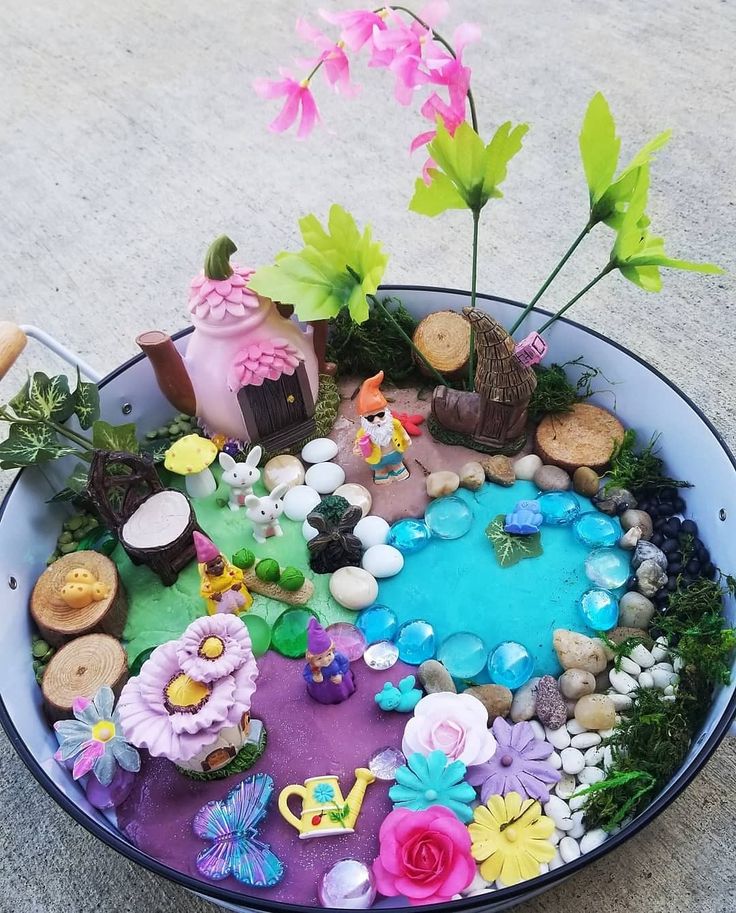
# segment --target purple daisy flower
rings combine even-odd
[[[481,786],[481,800],[485,803],[491,795],[505,795],[510,792],[517,792],[524,798],[536,799],[543,803],[549,800],[549,785],[560,781],[560,772],[546,762],[554,750],[552,745],[535,737],[534,731],[528,722],[509,723],[500,716],[493,721],[492,729],[497,745],[494,755],[486,762],[468,769],[467,779],[473,786]]]

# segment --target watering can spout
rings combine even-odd
[[[352,788],[345,801],[349,809],[348,815],[346,819],[346,826],[353,830],[362,805],[367,786],[375,781],[375,776],[366,768],[358,768],[354,770],[356,779]]]
[[[196,396],[183,359],[170,336],[158,330],[145,332],[137,337],[136,342],[150,360],[159,387],[166,398],[177,410],[188,415],[196,415]]]

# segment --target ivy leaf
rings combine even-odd
[[[134,423],[130,423],[114,426],[102,420],[96,420],[92,426],[92,438],[94,449],[135,453],[139,453],[139,446],[136,436],[136,427]]]
[[[40,422],[34,423],[20,423],[13,423],[10,427],[8,438],[0,444],[0,469],[14,469],[50,461],[77,452],[72,448],[60,443],[52,429]]]
[[[370,226],[361,233],[352,215],[336,204],[331,207],[326,229],[312,213],[300,220],[300,228],[305,247],[297,253],[284,252],[278,256],[274,265],[260,268],[249,281],[249,288],[274,300],[293,305],[300,320],[307,321],[330,319],[346,309],[356,323],[363,323],[369,315],[368,297],[375,293],[382,278],[388,260],[379,243],[373,241]]]
[[[77,384],[72,396],[73,407],[81,428],[85,430],[89,429],[99,417],[99,392],[96,384],[82,381],[79,370],[77,368]]]
[[[18,416],[45,420],[60,423],[65,421],[73,414],[74,408],[67,378],[63,375],[58,375],[51,378],[41,372],[35,372],[28,380],[22,389],[13,399],[10,404]]]
[[[66,481],[65,487],[48,500],[47,503],[69,502],[75,499],[86,490],[88,482],[89,467],[82,463],[78,463]]]
[[[585,174],[590,194],[591,208],[602,197],[613,180],[620,152],[621,140],[616,134],[615,123],[607,102],[602,93],[598,92],[592,98],[587,108],[579,138],[579,146]]]
[[[498,129],[487,146],[467,121],[460,124],[451,136],[442,120],[438,117],[436,137],[429,143],[428,152],[438,167],[429,169],[429,185],[421,178],[416,181],[414,194],[408,208],[422,215],[435,216],[450,209],[468,209],[478,214],[490,199],[503,197],[499,187],[506,177],[508,163],[519,151],[528,126],[523,124],[512,127],[511,122],[506,122]]]
[[[529,536],[512,535],[504,530],[505,514],[498,514],[487,527],[485,532],[494,548],[499,564],[504,568],[512,566],[523,559],[537,557],[542,554],[541,534],[537,533]]]

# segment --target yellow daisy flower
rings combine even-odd
[[[532,878],[540,874],[540,864],[549,862],[554,857],[555,849],[549,839],[554,829],[554,820],[543,815],[540,802],[530,799],[523,800],[517,792],[510,792],[504,797],[497,795],[491,796],[486,805],[479,805],[474,812],[474,820],[468,827],[472,842],[471,852],[474,859],[480,863],[480,874],[487,882],[493,882],[500,878],[503,884],[509,886]]]

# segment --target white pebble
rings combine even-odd
[[[556,846],[565,835],[565,832],[560,830],[555,827],[549,839],[552,844]]]
[[[514,462],[514,471],[517,480],[522,480],[531,481],[537,470],[541,468],[543,464],[542,458],[535,454],[530,454],[521,457]]]
[[[614,668],[609,672],[609,680],[613,688],[618,692],[622,694],[628,694],[636,689],[636,680],[630,675],[623,671],[619,671]]]
[[[655,642],[650,652],[655,660],[658,662],[665,659],[668,654],[669,647],[667,639],[664,637],[659,637]]]
[[[308,487],[312,487],[320,494],[330,494],[345,482],[345,472],[343,468],[337,464],[329,462],[320,462],[313,465],[306,471],[305,478],[305,483]]]
[[[621,670],[633,676],[638,676],[641,671],[641,667],[630,658],[626,656],[622,656],[619,664]]]
[[[605,729],[598,730],[599,733],[604,740],[610,738],[614,732],[614,727],[609,729]]]
[[[573,814],[582,810],[586,803],[588,798],[587,794],[583,795],[573,796],[569,801],[569,805],[571,810],[571,827],[574,826],[574,821],[572,821],[572,814]]]
[[[621,694],[615,691],[611,691],[607,695],[611,700],[614,706],[617,711],[626,710],[632,706],[633,700],[631,696],[627,694]]]
[[[574,822],[572,821],[570,808],[567,803],[557,796],[551,796],[549,800],[544,805],[544,811],[547,816],[553,819],[555,825],[559,830],[568,831],[574,826]]]
[[[561,751],[562,769],[567,773],[573,775],[577,774],[585,768],[585,763],[583,754],[579,749],[572,747],[568,747]]]
[[[562,761],[559,752],[553,752],[546,761],[555,769],[560,770],[562,767]]]
[[[587,750],[584,755],[586,766],[597,767],[602,762],[604,753],[603,747],[600,745]]]
[[[569,832],[569,836],[579,840],[585,833],[584,814],[585,814],[583,810],[577,810],[571,815],[574,825]]]
[[[590,767],[586,766],[583,771],[579,774],[578,779],[581,784],[590,785],[601,781],[605,779],[606,775],[604,771],[597,767]]]
[[[596,732],[592,732],[584,731],[584,732],[574,735],[571,740],[571,746],[576,749],[584,750],[599,744],[601,741],[601,736]]]
[[[557,869],[561,867],[565,864],[558,850],[556,850],[555,854],[548,864],[549,866],[549,870],[552,871]]]
[[[317,438],[307,443],[301,450],[301,457],[305,462],[313,464],[324,462],[331,460],[338,454],[338,445],[330,439],[326,438]]]
[[[630,658],[643,669],[648,668],[654,664],[655,660],[651,652],[642,644],[638,644],[630,651]]]
[[[673,670],[678,673],[681,671],[684,666],[684,662],[681,656],[676,656],[673,661]]]
[[[284,509],[284,513],[289,519],[303,523],[307,516],[321,500],[321,495],[314,489],[306,485],[299,485],[288,490],[283,499]]]
[[[667,695],[674,695],[675,693],[675,686],[673,685],[668,685],[664,690],[664,694]]]
[[[583,854],[587,853],[601,845],[605,842],[609,835],[602,828],[597,828],[587,832],[582,838],[580,842],[580,849]]]
[[[553,730],[545,727],[545,739],[555,748],[559,750],[563,749],[569,746],[571,741],[570,735],[565,726],[563,726],[556,730]]]
[[[604,748],[603,768],[607,771],[611,767],[612,767],[614,762],[612,750],[609,745]]]
[[[566,864],[578,858],[581,854],[580,848],[576,840],[569,836],[565,836],[560,842],[559,847],[559,852],[562,859]]]
[[[664,689],[669,685],[673,685],[679,682],[679,677],[676,673],[662,669],[654,668],[651,674],[653,680],[654,686],[660,689]]]
[[[638,680],[638,684],[640,688],[644,688],[646,689],[654,687],[654,680],[652,674],[644,670],[640,675]]]
[[[313,527],[309,524],[308,520],[305,519],[302,526],[302,534],[304,538],[307,542],[313,538],[318,535],[318,531]]]
[[[675,670],[673,664],[668,661],[663,661],[655,664],[649,671],[653,672],[656,670],[666,671],[671,672]]]
[[[555,794],[564,800],[568,799],[573,795],[577,788],[575,778],[572,774],[564,774],[555,786]]]
[[[566,727],[569,733],[574,736],[587,732],[587,729],[583,726],[574,718],[567,721]]]
[[[399,550],[389,544],[377,544],[367,549],[364,554],[360,565],[377,579],[393,577],[403,569],[404,563],[404,556]]]
[[[545,740],[546,737],[544,728],[540,722],[535,719],[528,721],[534,733],[535,739]]]
[[[676,700],[676,696],[673,692],[673,694],[663,694],[661,699],[664,701],[670,702],[674,702]]]
[[[384,544],[389,533],[390,527],[386,520],[377,516],[368,516],[361,519],[355,527],[354,531],[355,535],[359,538],[364,549],[367,549],[375,545]]]

